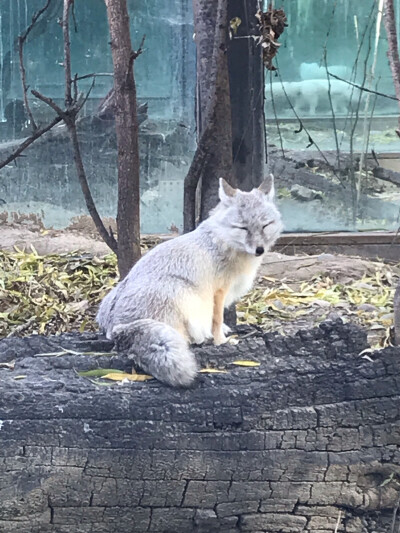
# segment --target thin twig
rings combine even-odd
[[[78,29],[76,17],[75,12],[75,5],[74,0],[72,0],[72,8],[71,10],[72,18],[74,25],[74,29],[75,33],[78,33]]]
[[[386,94],[375,90],[369,89],[363,86],[357,84],[345,79],[338,76],[328,71],[329,76],[341,81],[358,89],[361,91],[367,92],[375,95],[380,96],[397,101],[398,101],[397,97]]]
[[[356,129],[358,123],[361,104],[362,94],[363,93],[359,92],[357,104],[355,110],[355,118],[353,122],[350,137],[350,159],[351,163],[350,168],[350,176],[352,200],[352,222],[355,227],[359,201],[357,185],[355,174],[354,149],[354,140]],[[371,41],[373,26],[371,24],[368,36],[368,47],[364,61],[363,69],[364,67],[362,84],[365,85],[367,77],[368,65],[368,61],[371,51]]]
[[[91,216],[100,235],[113,252],[117,253],[118,246],[114,237],[108,233],[98,212],[89,187],[84,167],[78,138],[75,119],[72,119],[65,123],[67,125],[73,147],[74,159],[77,171],[78,177],[82,190],[87,208]]]
[[[300,127],[300,131],[304,130],[308,136],[309,141],[309,145],[307,147],[314,145],[321,156],[329,167],[331,166],[325,155],[319,147],[311,136],[308,130],[299,116],[294,107],[286,91],[279,69],[278,68],[278,73],[280,82],[287,101],[292,111],[296,117],[299,123]],[[334,168],[331,169],[333,173],[338,180],[341,185],[345,188],[345,185],[340,175],[337,174]]]
[[[132,72],[134,62],[139,56],[143,51],[143,46],[145,41],[146,35],[144,34],[138,49],[136,51],[132,50],[127,71],[127,81],[130,77]]]
[[[336,525],[334,532],[334,533],[338,533],[339,528],[341,520],[342,512],[343,511],[339,510],[339,513]]]
[[[88,78],[97,77],[113,77],[113,74],[111,73],[92,73],[88,74],[80,76],[76,76],[74,79],[77,81],[83,80]]]
[[[78,98],[78,89],[77,78],[77,74],[75,74],[73,81],[72,79],[73,91],[73,101],[76,102],[77,102]]]
[[[384,0],[385,13],[384,14],[384,22],[387,38],[388,46],[388,50],[387,54],[394,84],[395,93],[397,98],[400,112],[400,66],[399,47],[394,9],[394,4],[393,0]],[[399,125],[396,131],[397,134],[400,138],[400,113],[399,115]]]
[[[33,131],[37,130],[38,127],[34,119],[32,111],[31,111],[27,95],[28,91],[28,87],[26,79],[26,71],[24,63],[24,46],[28,36],[34,27],[37,21],[40,17],[48,8],[52,0],[47,0],[44,6],[39,10],[32,15],[32,20],[30,24],[23,33],[19,35],[18,40],[19,56],[20,72],[23,91],[23,97],[25,108],[29,117],[30,122],[32,126]]]
[[[364,109],[363,139],[363,148],[361,154],[359,168],[359,174],[357,184],[357,205],[358,207],[361,190],[362,182],[362,174],[363,168],[366,163],[369,137],[369,133],[371,126],[371,122],[368,122],[368,113],[371,95],[367,93]],[[378,7],[378,11],[376,21],[375,38],[373,59],[368,78],[369,78],[369,86],[371,89],[375,73],[377,61],[382,19],[383,13],[383,0],[379,0]]]
[[[283,141],[276,110],[275,101],[273,92],[272,77],[272,71],[270,71],[270,86],[271,102],[274,115],[275,121],[277,128],[280,144],[282,155],[284,159],[285,157],[285,153],[283,145]]]
[[[391,527],[390,533],[394,533],[395,529],[397,515],[400,505],[400,493],[394,507],[393,512]]]
[[[0,169],[1,169],[19,157],[25,149],[29,147],[32,143],[50,130],[62,120],[61,116],[57,116],[48,125],[38,129],[36,129],[34,133],[20,144],[17,149],[12,152],[6,159],[0,162]]]
[[[26,80],[26,72],[24,64],[23,52],[24,46],[24,42],[23,38],[19,35],[18,39],[19,57],[20,73],[23,92],[23,97],[25,108],[29,118],[33,131],[37,130],[37,125],[34,118],[32,111],[30,107],[27,95],[28,90],[28,86]]]
[[[47,97],[39,92],[35,90],[31,91],[34,96],[42,101],[48,105],[64,120],[66,116],[66,112],[55,103],[51,98]]]
[[[139,48],[135,51],[133,51],[133,59],[135,59],[143,52],[143,48],[146,36],[145,34],[144,34],[140,43]]]
[[[89,97],[91,92],[95,85],[95,78],[93,78],[93,80],[89,89],[86,94],[86,95],[83,96],[82,93],[76,100],[76,114],[81,110],[87,101]]]
[[[70,107],[73,101],[71,87],[72,87],[71,70],[70,44],[69,23],[70,10],[74,0],[64,0],[63,14],[62,27],[63,31],[64,51],[64,61],[65,83],[65,104],[66,108]]]
[[[335,140],[336,151],[337,161],[338,172],[342,171],[341,170],[340,153],[338,135],[337,131],[336,118],[335,112],[332,99],[331,82],[328,70],[327,57],[327,50],[325,49],[323,58],[326,72],[327,76],[328,86],[328,98],[332,116],[334,136]]]
[[[7,338],[13,337],[24,331],[30,327],[30,325],[34,323],[37,317],[33,316],[32,317],[28,319],[28,321],[14,328],[7,336]]]
[[[363,44],[368,32],[370,22],[372,23],[373,19],[373,15],[375,8],[375,0],[371,0],[371,8],[369,14],[367,18],[367,24],[366,24],[362,34],[361,39],[357,41],[358,45],[357,52],[352,68],[350,77],[353,81],[350,83],[354,83],[357,76],[358,63],[361,52],[363,48]],[[353,98],[354,91],[355,87],[353,85],[352,88],[349,100],[350,103],[349,108],[344,124],[340,142],[340,148],[344,141],[345,134],[347,123],[352,116],[352,112],[351,105]],[[340,79],[340,78],[330,73],[328,73],[336,79]],[[345,79],[340,81],[346,81]]]

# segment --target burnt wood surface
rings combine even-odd
[[[98,386],[75,372],[99,367],[130,369],[132,364],[122,355],[81,355],[69,352],[62,355],[36,355],[69,349],[75,352],[110,352],[112,343],[95,334],[76,334],[48,337],[11,338],[0,341],[0,527],[1,533],[94,533],[171,532],[334,533],[397,533],[400,521],[395,510],[399,503],[400,443],[399,408],[400,348],[390,348],[365,358],[360,353],[366,346],[366,333],[352,325],[333,322],[286,338],[245,326],[238,326],[239,344],[199,347],[194,350],[201,366],[217,364],[229,373],[201,374],[194,387],[188,390],[171,389],[155,381]],[[230,363],[238,359],[254,359],[262,364],[257,368],[239,368]],[[6,366],[15,361],[14,371]]]

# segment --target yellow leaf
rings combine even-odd
[[[260,366],[260,363],[255,361],[247,360],[237,360],[232,362],[232,364],[239,366],[248,367],[256,367]]]
[[[241,24],[242,22],[240,18],[239,17],[235,17],[230,20],[230,27],[233,31],[234,35],[236,35],[238,28]]]
[[[124,381],[122,380],[126,379],[129,381],[133,381],[138,382],[154,379],[154,377],[149,375],[143,374],[132,374],[124,373],[120,372],[122,373],[110,373],[103,376],[104,379],[108,379],[116,381]]]
[[[28,376],[24,375],[17,375],[19,376],[15,376],[14,379],[15,380],[21,380],[26,378]]]
[[[79,376],[84,377],[106,377],[110,375],[111,374],[125,374],[122,370],[114,369],[108,369],[98,368],[91,370],[78,372]]]
[[[198,371],[201,373],[229,373],[225,370],[221,370],[214,368],[205,368]]]

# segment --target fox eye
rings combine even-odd
[[[248,231],[248,228],[243,226],[238,226],[233,224],[232,227],[232,228],[237,229]]]
[[[263,230],[264,229],[273,223],[273,221],[271,221],[269,222],[263,226]]]

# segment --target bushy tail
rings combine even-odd
[[[117,350],[126,351],[142,369],[164,383],[173,386],[189,386],[195,378],[198,369],[194,356],[190,350],[187,343],[177,331],[167,324],[150,319],[141,319],[125,324],[119,324],[113,328],[111,336],[116,343]]]

